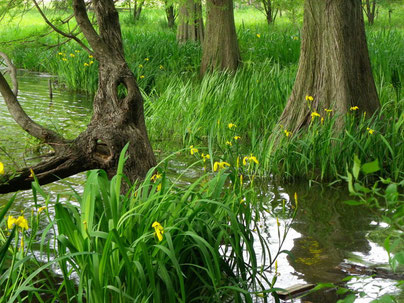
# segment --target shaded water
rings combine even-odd
[[[278,259],[278,270],[279,274],[276,287],[285,288],[300,283],[310,283],[331,282],[367,294],[362,298],[358,298],[356,302],[369,302],[385,293],[396,294],[398,302],[404,302],[403,292],[395,286],[396,282],[388,279],[361,277],[358,281],[354,279],[349,282],[340,282],[349,275],[340,268],[342,262],[356,263],[368,266],[388,267],[388,255],[380,245],[384,239],[383,230],[385,226],[376,219],[367,209],[348,206],[341,202],[349,199],[348,193],[343,189],[324,188],[318,185],[311,187],[305,185],[290,185],[284,187],[261,181],[256,184],[262,198],[272,212],[279,216],[281,228],[291,223],[291,227],[282,248],[290,251],[291,255],[281,254]],[[48,80],[57,80],[51,76],[21,71],[19,75],[20,91],[19,100],[26,111],[33,119],[48,127],[56,130],[71,138],[86,126],[90,115],[90,101],[87,96],[69,93],[55,89],[52,102],[49,97]],[[0,110],[2,118],[0,125],[0,159],[5,165],[6,169],[25,166],[37,162],[35,147],[35,142],[24,133],[9,115],[4,102],[0,96]],[[279,244],[277,233],[277,222],[273,215],[263,211],[260,222],[256,222],[264,231],[267,242],[273,252],[277,251]],[[80,191],[86,174],[80,174],[44,187],[48,192],[61,194],[62,199],[68,199],[69,185]],[[292,302],[335,302],[339,299],[334,288],[312,294],[302,299],[296,299]],[[17,213],[23,210],[28,214],[33,206],[32,195],[30,191],[19,192],[12,211]],[[282,199],[287,206],[296,191],[299,197],[299,210],[294,221],[282,216]],[[188,165],[181,160],[172,160],[169,165],[170,174],[178,176],[183,173]],[[190,182],[201,173],[196,169],[191,169],[186,171],[182,182]],[[4,205],[12,195],[0,195],[0,206]]]

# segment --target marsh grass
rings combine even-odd
[[[366,163],[377,157],[384,164],[380,174],[390,174],[398,179],[403,168],[399,160],[402,149],[403,128],[402,124],[403,102],[398,96],[403,96],[403,84],[396,93],[392,85],[392,76],[396,72],[400,82],[404,80],[404,35],[399,20],[400,10],[394,11],[389,27],[384,22],[388,15],[382,10],[374,26],[367,28],[368,47],[376,84],[382,105],[381,109],[372,120],[360,122],[360,127],[350,126],[338,136],[332,130],[332,123],[319,129],[320,138],[313,140],[313,127],[303,130],[299,138],[296,133],[279,147],[271,140],[272,134],[281,130],[276,123],[290,94],[296,74],[300,45],[300,26],[291,23],[287,17],[278,18],[274,26],[267,26],[263,16],[259,11],[245,7],[235,11],[238,37],[244,64],[234,75],[223,73],[212,73],[200,79],[198,71],[201,57],[201,46],[195,43],[176,44],[174,31],[166,28],[163,10],[149,8],[143,12],[139,22],[133,23],[132,18],[126,11],[121,13],[122,29],[126,58],[137,79],[140,88],[145,99],[146,117],[151,138],[159,149],[174,148],[191,145],[206,146],[210,144],[218,152],[224,149],[225,142],[230,138],[226,128],[227,123],[237,123],[237,132],[240,137],[241,149],[248,153],[252,153],[262,160],[261,175],[273,174],[285,179],[308,178],[318,180],[336,179],[340,173],[344,174],[346,165],[352,158],[352,153],[358,153]],[[12,48],[13,57],[18,65],[30,69],[46,70],[59,75],[61,81],[71,88],[94,93],[97,81],[96,62],[88,68],[84,66],[88,59],[83,51],[73,58],[68,57],[78,49],[73,43],[66,43],[61,48],[38,51],[38,45],[17,45]],[[369,145],[361,127],[378,130]],[[52,36],[48,38],[50,44],[58,39]],[[66,54],[68,61],[64,61],[60,53]],[[20,30],[33,30],[23,25]],[[30,16],[40,24],[36,16]]]
[[[278,240],[280,244],[277,251],[270,251],[257,223],[263,209],[270,212],[268,205],[263,207],[252,183],[239,181],[239,170],[235,167],[222,169],[214,174],[206,172],[189,185],[177,186],[182,174],[171,180],[166,174],[166,159],[157,168],[150,170],[144,181],[134,184],[127,193],[121,195],[121,189],[126,179],[123,173],[126,147],[121,154],[117,175],[110,180],[103,170],[95,170],[88,173],[83,193],[79,194],[72,190],[70,200],[63,203],[43,190],[37,182],[33,182],[33,193],[36,209],[32,214],[23,250],[17,238],[12,246],[5,236],[0,243],[8,246],[6,254],[15,265],[1,270],[0,283],[8,283],[1,298],[7,302],[30,300],[41,297],[43,302],[50,302],[55,299],[68,302],[222,302],[229,300],[236,302],[252,302],[257,295],[264,298],[275,292],[276,272],[270,271],[278,255],[285,252],[281,247],[287,233],[288,226],[282,231],[278,225]],[[62,279],[56,282],[49,271],[50,267],[61,270]],[[297,208],[284,207],[281,216],[294,217]],[[46,213],[48,222],[43,230],[39,228],[40,217]],[[202,161],[198,159],[190,167],[203,165]],[[263,255],[263,259],[258,259],[257,254]],[[37,260],[37,255],[42,256],[41,261]]]

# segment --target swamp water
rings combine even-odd
[[[396,286],[397,281],[374,277],[358,276],[346,282],[341,281],[351,274],[346,271],[341,264],[348,263],[371,267],[381,267],[388,268],[388,255],[381,245],[385,237],[382,230],[386,227],[367,209],[345,205],[343,201],[350,199],[345,188],[332,189],[328,187],[300,185],[279,186],[262,180],[255,183],[263,200],[272,213],[279,215],[281,233],[285,225],[292,224],[281,249],[290,251],[290,254],[281,254],[278,258],[278,270],[279,274],[275,288],[286,288],[295,284],[320,283],[332,283],[363,293],[363,297],[357,298],[356,302],[370,302],[386,293],[394,295],[398,302],[404,302],[404,291]],[[52,101],[49,95],[49,81],[55,82],[56,78],[48,75],[19,71],[19,100],[26,112],[36,121],[65,135],[72,138],[88,123],[91,112],[91,101],[87,96],[54,89]],[[0,110],[2,118],[0,125],[0,159],[6,167],[22,167],[38,161],[33,150],[35,144],[14,121],[9,114],[2,98],[0,96]],[[276,253],[279,246],[278,231],[276,218],[263,210],[260,221],[255,224],[260,227],[272,253]],[[70,186],[80,192],[85,178],[85,174],[79,174],[68,179],[45,186],[45,190],[53,195],[60,194],[62,201],[69,196]],[[177,159],[169,161],[168,174],[176,176],[185,172],[182,182],[190,182],[202,173],[195,168],[187,168],[189,164]],[[303,298],[286,301],[293,302],[333,303],[340,299],[333,288],[313,293]],[[18,195],[11,212],[16,214],[23,210],[28,215],[33,207],[32,191],[21,191]],[[282,217],[282,200],[287,206],[296,191],[299,196],[299,209],[293,222],[288,217]],[[0,195],[0,208],[8,201],[13,194]],[[275,273],[268,272],[269,277]],[[259,250],[257,256],[262,257]],[[54,211],[50,206],[49,211]]]

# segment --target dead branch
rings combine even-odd
[[[73,33],[66,33],[58,28],[51,22],[49,20],[41,9],[36,1],[37,0],[32,0],[35,6],[42,17],[47,24],[56,32],[66,37],[76,41],[78,44],[90,54],[93,55],[93,51],[88,48],[77,36],[72,34]]]
[[[55,132],[44,127],[38,124],[31,119],[25,112],[18,101],[16,96],[18,91],[18,85],[15,66],[13,65],[11,61],[5,53],[0,52],[0,54],[4,59],[8,66],[8,68],[11,72],[11,76],[13,84],[13,91],[10,87],[3,75],[0,72],[0,92],[3,96],[4,100],[9,111],[14,120],[27,132],[31,135],[37,138],[43,142],[49,144],[56,152],[63,150],[63,146],[64,146],[69,142]]]

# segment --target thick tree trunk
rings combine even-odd
[[[204,28],[202,14],[202,7],[201,0],[183,0],[180,5],[179,10],[179,14],[178,18],[179,20],[179,24],[177,30],[177,43],[184,43],[188,41],[195,41],[202,42],[204,39]]]
[[[298,70],[295,83],[292,92],[285,109],[279,121],[288,131],[296,132],[301,128],[311,122],[311,112],[318,112],[321,116],[325,115],[325,109],[332,109],[332,113],[338,115],[337,128],[341,129],[343,122],[343,115],[350,111],[351,107],[358,106],[360,112],[367,112],[369,117],[380,105],[371,69],[366,41],[362,9],[360,0],[306,0],[304,8],[304,21],[302,35],[301,51]],[[312,96],[314,101],[306,100],[306,96]]]
[[[207,19],[206,34],[202,50],[202,59],[200,72],[203,76],[207,71],[215,69],[234,71],[236,70],[241,60],[234,21],[233,4],[233,0],[207,0]]]
[[[19,124],[31,134],[48,144],[55,150],[55,154],[49,159],[31,168],[42,185],[74,174],[83,171],[96,168],[104,169],[111,178],[115,174],[121,150],[129,141],[128,159],[125,165],[124,172],[131,181],[144,177],[149,169],[156,164],[155,158],[148,138],[144,119],[143,100],[133,75],[124,58],[122,40],[118,16],[113,0],[93,0],[93,6],[97,19],[99,34],[95,31],[87,16],[84,0],[73,0],[73,6],[77,22],[93,50],[94,57],[99,61],[99,75],[98,90],[94,98],[92,119],[86,130],[73,141],[69,141],[46,129],[36,124],[17,106],[18,101],[3,77],[0,74],[0,90],[6,102],[13,110],[12,115]],[[29,188],[33,178],[28,167],[13,176],[3,177],[0,186],[0,193]],[[118,86],[126,87],[126,96],[118,96]]]
[[[167,24],[169,28],[174,28],[175,24],[175,14],[174,7],[171,3],[171,5],[166,4],[165,10],[167,19]]]

